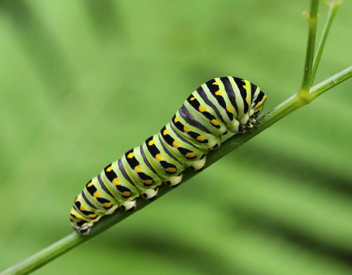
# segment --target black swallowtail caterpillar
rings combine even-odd
[[[119,207],[124,210],[131,211],[136,208],[136,199],[141,196],[149,200],[155,199],[158,192],[158,188],[163,182],[172,187],[177,186],[181,181],[183,171],[189,167],[199,171],[204,167],[207,153],[211,150],[219,147],[221,142],[221,136],[230,131],[236,133],[247,133],[246,128],[254,128],[254,124],[258,123],[257,118],[264,106],[266,95],[255,85],[246,80],[234,77],[221,77],[210,80],[199,87],[185,100],[183,105],[176,113],[168,124],[162,128],[160,132],[149,138],[139,147],[134,148],[125,153],[121,158],[105,167],[100,174],[89,181],[82,192],[77,196],[70,212],[71,224],[75,230],[84,235],[89,234],[91,228],[102,216],[111,214]]]

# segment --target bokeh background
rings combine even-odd
[[[4,270],[71,233],[68,213],[76,194],[80,192],[87,180],[96,175],[107,164],[119,158],[125,151],[140,144],[166,124],[185,99],[196,87],[213,77],[231,75],[245,78],[257,84],[269,97],[264,111],[269,111],[298,90],[302,75],[307,36],[307,24],[301,14],[311,5],[309,1],[182,0],[176,1],[95,0],[75,1],[16,0],[0,2],[0,206],[2,210],[0,228],[0,270]],[[352,274],[352,168],[351,121],[352,79],[326,93],[310,105],[298,110],[186,183],[101,235],[78,247],[39,270],[34,274],[310,274]],[[351,1],[345,1],[338,12],[329,37],[316,79],[316,83],[350,66],[352,62]],[[327,8],[321,3],[319,31],[327,14]]]

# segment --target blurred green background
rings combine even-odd
[[[298,90],[302,75],[307,35],[307,24],[300,14],[310,6],[309,0],[289,1],[246,1],[242,0],[172,1],[99,0],[72,1],[71,0],[0,1],[0,170],[2,179],[0,185],[0,204],[2,211],[0,229],[0,271],[19,262],[72,232],[68,213],[75,197],[83,188],[84,184],[107,164],[119,158],[125,151],[140,144],[166,124],[188,95],[202,83],[214,77],[231,75],[245,78],[257,84],[269,97],[264,111],[269,111]],[[351,123],[352,79],[328,92],[310,105],[295,112],[194,178],[106,232],[78,247],[39,270],[35,274],[311,274],[352,274],[352,168]],[[345,1],[341,7],[332,28],[318,72],[316,83],[350,66],[352,62],[351,47],[352,1]],[[327,8],[321,3],[319,31],[327,14]]]

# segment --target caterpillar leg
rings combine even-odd
[[[181,174],[177,176],[169,177],[167,181],[166,182],[167,185],[171,187],[175,187],[178,186],[182,179],[183,174],[181,172]]]
[[[250,123],[256,124],[260,124],[260,122],[256,119],[252,117],[249,119]]]
[[[240,126],[237,133],[249,133],[251,132],[247,130],[241,126]]]
[[[152,201],[150,200],[154,200],[157,196],[157,194],[159,190],[158,186],[157,188],[152,189],[148,189],[146,190],[142,193],[142,197],[146,199]]]
[[[205,154],[198,160],[191,163],[193,164],[189,167],[195,170],[196,171],[200,171],[204,168],[206,161],[206,154]]]
[[[136,200],[134,200],[132,201],[126,202],[124,203],[120,206],[122,210],[128,211],[132,211],[136,209]]]

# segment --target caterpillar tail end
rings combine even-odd
[[[70,217],[71,225],[76,232],[82,235],[89,235],[94,224],[95,223],[99,221],[104,215],[109,215],[113,214],[118,207],[118,205],[115,205],[107,211],[104,212],[106,213],[101,213],[97,214],[95,218],[93,220],[85,217],[80,214],[75,208],[72,208],[70,212]],[[121,203],[120,209],[126,211],[131,212],[135,210],[137,205],[136,200],[135,198],[135,200],[126,202],[122,204]],[[154,190],[156,197],[157,189],[156,192]]]
[[[86,226],[81,228],[77,231],[77,232],[82,235],[89,235],[91,228],[90,226]]]
[[[75,231],[82,235],[88,235],[90,232],[93,225],[93,222],[91,222],[86,219],[80,215],[72,208],[70,212],[70,217],[71,225]]]

